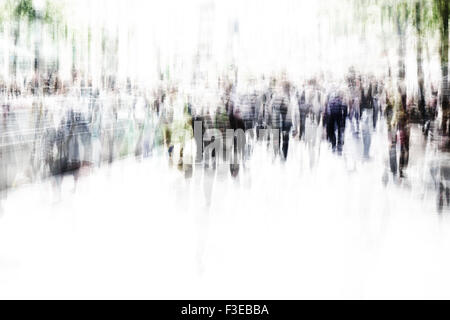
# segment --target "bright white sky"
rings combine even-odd
[[[200,42],[206,42],[210,44],[212,59],[219,69],[230,63],[233,55],[241,68],[251,71],[267,72],[280,69],[288,65],[310,62],[306,54],[298,48],[312,44],[307,50],[314,53],[317,36],[318,1],[301,1],[289,0],[281,1],[255,0],[241,1],[237,0],[219,1],[198,0],[182,1],[173,0],[159,1],[124,0],[68,0],[67,8],[71,22],[81,28],[90,24],[99,37],[101,28],[105,24],[111,33],[118,32],[121,40],[119,50],[120,72],[131,73],[144,77],[154,71],[156,56],[159,49],[163,65],[183,62],[187,68],[191,64]],[[239,21],[239,38],[232,39],[231,34],[234,21]],[[201,8],[213,5],[211,10]]]
[[[219,72],[226,70],[233,60],[239,65],[241,75],[252,73],[271,73],[285,70],[294,77],[308,76],[323,71],[341,75],[345,73],[350,65],[355,65],[363,71],[386,72],[386,62],[382,57],[382,45],[376,9],[371,12],[374,23],[367,23],[368,42],[362,44],[360,34],[361,28],[355,21],[355,16],[348,0],[210,0],[167,0],[161,1],[145,0],[66,0],[67,16],[72,26],[78,26],[81,34],[86,34],[88,24],[93,30],[93,50],[100,53],[101,29],[104,25],[111,34],[119,33],[119,77],[130,75],[135,78],[144,81],[155,78],[158,52],[163,70],[169,66],[179,78],[188,78],[192,72],[194,56],[201,43],[209,43],[212,58],[205,68]],[[396,67],[396,45],[387,43],[388,56],[392,67]],[[232,31],[235,20],[239,22],[239,36],[232,37]],[[410,70],[415,71],[413,49],[408,59]],[[204,8],[212,5],[211,11]],[[347,36],[343,33],[347,25]],[[99,60],[101,54],[94,54]],[[93,61],[94,65],[101,62]]]

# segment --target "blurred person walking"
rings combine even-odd
[[[326,114],[327,132],[328,138],[331,143],[333,153],[337,151],[339,155],[342,153],[344,142],[344,136],[345,122],[348,112],[348,108],[343,99],[343,90],[334,90],[331,94],[329,101],[326,108]]]

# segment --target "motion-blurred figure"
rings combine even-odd
[[[343,92],[335,90],[331,94],[329,101],[327,105],[326,112],[327,134],[332,147],[333,152],[337,151],[340,155],[342,152],[344,141],[344,136],[345,122],[347,115],[347,106],[344,102],[343,97]]]

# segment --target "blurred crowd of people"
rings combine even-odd
[[[438,114],[440,94],[436,89],[430,88],[425,110],[417,110],[417,97],[407,95],[405,84],[390,79],[361,74],[352,69],[341,81],[328,79],[323,75],[300,82],[293,81],[284,75],[247,79],[243,84],[225,77],[217,79],[217,84],[196,89],[169,82],[162,82],[154,88],[143,88],[129,80],[120,86],[111,78],[102,89],[93,85],[92,81],[74,76],[72,81],[61,82],[53,73],[21,85],[0,83],[1,104],[0,133],[0,187],[2,191],[18,184],[53,177],[55,187],[59,186],[65,174],[73,175],[76,184],[81,168],[91,169],[127,156],[146,158],[156,155],[167,157],[170,165],[174,164],[188,177],[192,176],[193,164],[200,164],[212,169],[219,163],[230,164],[230,175],[237,176],[240,166],[245,166],[251,156],[254,147],[258,142],[267,146],[268,156],[283,161],[289,159],[289,145],[296,140],[304,141],[310,153],[311,165],[316,161],[314,155],[318,144],[324,140],[328,141],[332,151],[340,156],[344,151],[345,130],[347,126],[352,134],[363,141],[363,158],[370,159],[371,137],[380,121],[385,121],[388,133],[390,169],[393,176],[404,177],[408,165],[411,123],[417,123],[428,137],[436,131],[434,123]],[[232,130],[233,135],[227,135],[227,130]]]

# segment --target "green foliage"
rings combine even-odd
[[[432,1],[428,0],[419,0],[420,4],[421,13],[422,27],[422,31],[425,32],[434,32],[438,26],[438,20],[437,20],[433,9],[433,5]]]
[[[36,8],[33,0],[7,0],[0,9],[0,22],[3,20],[20,20],[24,19],[29,22],[33,22],[39,20],[46,24],[62,24],[63,18],[63,2],[59,0],[49,0],[45,1],[45,5],[43,11],[39,12]]]
[[[450,3],[449,5],[448,0],[433,0],[433,20],[438,23],[438,27],[441,33],[446,32],[448,32]]]
[[[24,18],[28,19],[29,21],[33,21],[36,17],[36,10],[34,9],[32,0],[17,0],[13,10],[13,14],[15,18],[19,19]]]
[[[414,10],[414,5],[412,0],[375,0],[376,5],[379,7],[381,18],[382,23],[394,23],[403,28],[408,24],[412,15],[412,11]]]
[[[382,22],[388,21],[392,23],[397,21],[399,23],[403,26],[410,24],[417,28],[418,19],[419,17],[421,33],[433,33],[443,27],[445,18],[444,18],[446,10],[448,12],[449,0],[375,0],[381,11],[382,18]],[[416,11],[419,7],[420,12],[418,17]],[[447,26],[448,24],[448,13],[447,14]]]
[[[61,25],[64,19],[63,18],[63,8],[61,3],[63,2],[59,1],[46,1],[43,20],[48,24],[52,23],[54,24]]]

